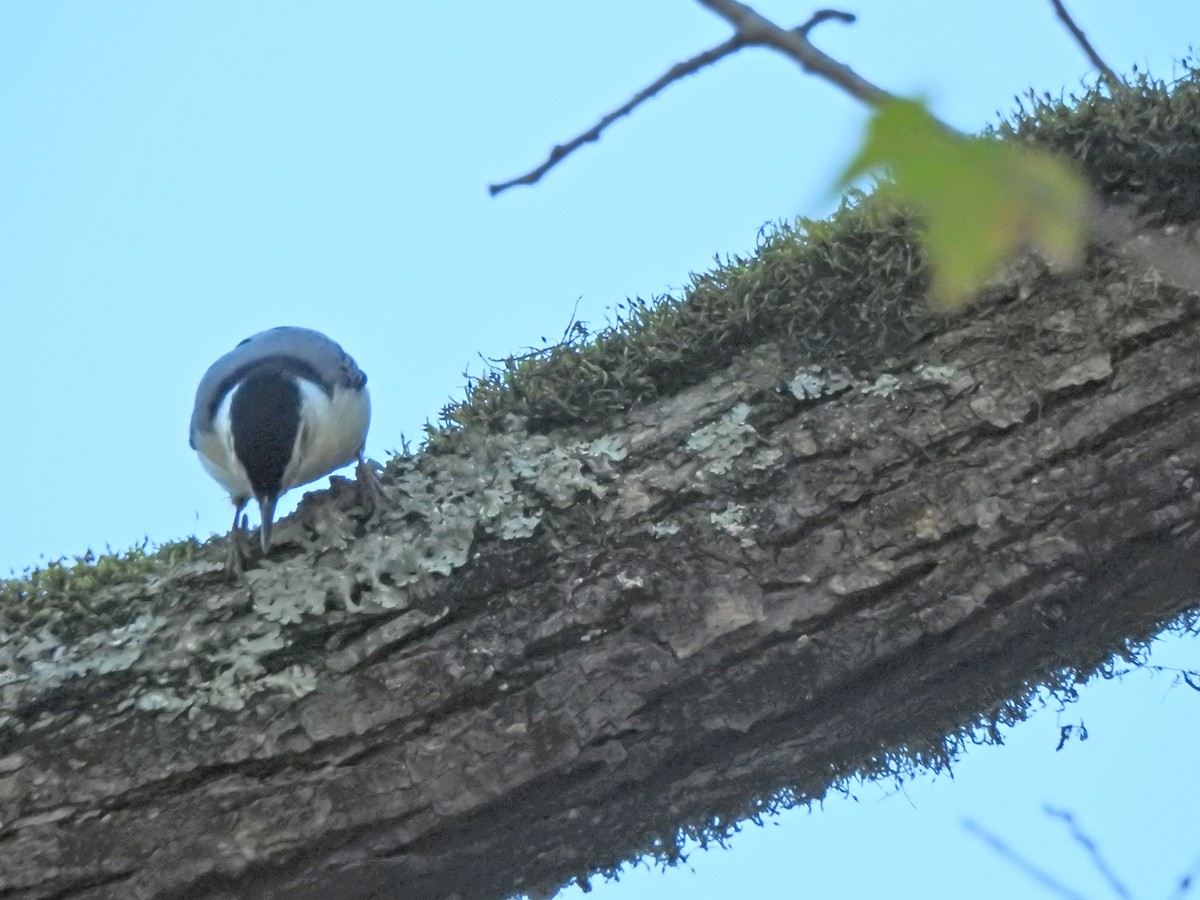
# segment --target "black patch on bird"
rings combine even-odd
[[[239,383],[247,379],[252,372],[272,370],[283,375],[301,377],[317,385],[327,396],[332,397],[334,387],[322,379],[319,372],[312,366],[302,360],[289,356],[279,355],[256,360],[245,364],[232,372],[217,386],[208,414],[210,421],[215,414],[226,394]],[[364,374],[362,384],[366,381]]]
[[[294,377],[278,365],[264,365],[260,363],[234,389],[230,407],[230,421],[235,454],[245,469],[256,495],[276,497],[281,493],[283,475],[291,457],[300,425],[301,394]]]

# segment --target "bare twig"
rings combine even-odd
[[[1191,868],[1181,877],[1175,891],[1169,900],[1181,900],[1188,894],[1200,875],[1200,857],[1193,864]]]
[[[1102,76],[1111,88],[1115,88],[1120,84],[1120,80],[1115,73],[1104,61],[1093,47],[1084,33],[1077,25],[1069,14],[1061,0],[1050,0],[1059,18],[1065,25],[1095,67],[1100,71]]]
[[[626,103],[603,117],[591,128],[565,143],[554,147],[544,163],[518,178],[489,186],[489,193],[493,196],[513,186],[533,184],[568,155],[585,144],[597,141],[609,125],[632,112],[635,108],[651,98],[672,83],[696,72],[745,46],[747,42],[739,35],[735,34],[732,38],[717,46],[685,61],[678,63],[644,89],[636,94]]]
[[[775,47],[798,62],[808,71],[820,75],[865,103],[877,105],[891,98],[890,94],[860,77],[850,69],[820,51],[808,41],[808,34],[815,26],[831,19],[852,23],[855,17],[848,13],[826,9],[818,11],[803,25],[790,30],[783,29],[742,4],[716,0],[698,0],[735,26],[735,35],[720,45],[677,64],[621,106],[603,117],[591,128],[565,143],[555,146],[542,164],[519,177],[489,186],[489,193],[493,196],[514,186],[534,184],[566,157],[585,144],[597,141],[608,127],[674,82],[695,73],[744,47],[756,45]]]
[[[852,14],[830,9],[819,10],[803,25],[790,29],[782,28],[739,0],[697,0],[700,4],[726,20],[736,30],[732,38],[717,46],[677,65],[587,131],[552,150],[545,162],[519,178],[490,186],[489,191],[494,195],[519,184],[534,184],[563,159],[583,145],[598,140],[606,128],[675,81],[692,74],[747,46],[769,46],[797,62],[804,70],[820,76],[870,107],[877,107],[896,99],[891,93],[865,79],[811,44],[807,37],[815,26],[832,19],[848,23],[856,21]],[[1110,245],[1154,270],[1167,283],[1200,294],[1200,258],[1192,246],[1172,235],[1155,233],[1136,222],[1136,216],[1127,210],[1097,201],[1087,224],[1093,240]],[[1120,83],[1115,74],[1102,60],[1065,9],[1062,0],[1051,0],[1057,13],[1112,87]],[[1200,690],[1200,681],[1184,675],[1184,682]],[[952,128],[942,123],[947,132],[957,134]]]
[[[793,29],[796,33],[807,39],[809,33],[818,25],[828,20],[835,19],[846,24],[853,24],[856,20],[856,15],[847,12],[830,9],[821,9],[814,13],[805,24]]]
[[[1084,896],[1075,892],[1060,882],[1047,872],[1020,855],[1001,839],[970,819],[962,821],[965,829],[979,838],[997,853],[1036,881],[1049,891],[1069,900],[1087,900]]]
[[[1194,690],[1200,692],[1200,672],[1193,670],[1175,667],[1152,665],[1143,665],[1138,668],[1159,673],[1165,673],[1175,675],[1176,683],[1182,681]],[[1200,282],[1192,288],[1193,292],[1200,293]]]
[[[478,354],[490,372],[496,372],[499,366],[509,366],[513,363],[543,359],[552,355],[555,350],[577,346],[587,341],[590,333],[586,323],[577,320],[576,316],[581,298],[577,298],[569,321],[560,339],[553,343],[547,342],[546,338],[542,337],[543,347],[526,347],[523,354],[497,358],[485,357],[482,353]],[[463,374],[470,380],[470,375]]]
[[[1043,811],[1048,815],[1064,822],[1070,830],[1073,839],[1087,852],[1096,868],[1108,883],[1116,895],[1123,900],[1131,900],[1131,895],[1112,870],[1107,863],[1095,842],[1082,831],[1071,813],[1064,810],[1057,810],[1047,806]]]
[[[808,41],[808,32],[817,22],[836,17],[843,21],[854,21],[853,16],[830,10],[821,10],[807,25],[792,29],[784,29],[737,0],[698,0],[698,2],[729,22],[744,39],[747,45],[770,46],[790,57],[806,71],[820,76],[867,105],[878,106],[896,98],[892,94],[863,78],[850,68],[825,54]]]

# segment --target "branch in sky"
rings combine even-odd
[[[1076,892],[1056,879],[1055,877],[1027,859],[998,837],[987,830],[971,819],[965,819],[962,824],[967,831],[980,839],[999,855],[1033,879],[1049,892],[1067,900],[1086,900],[1085,896]]]
[[[542,164],[519,177],[489,186],[489,194],[495,195],[514,186],[534,184],[561,161],[585,144],[596,141],[609,126],[674,82],[691,75],[746,46],[770,46],[784,52],[808,71],[823,77],[869,105],[876,105],[893,98],[889,93],[860,77],[850,69],[820,51],[808,41],[808,34],[817,25],[832,18],[850,24],[856,19],[852,14],[826,9],[818,11],[803,25],[790,30],[781,28],[742,4],[707,0],[698,0],[735,26],[735,35],[716,47],[675,65],[620,107],[603,117],[591,128],[563,144],[555,146]]]
[[[1073,838],[1088,854],[1097,870],[1109,885],[1116,896],[1122,900],[1131,900],[1131,896],[1128,890],[1116,875],[1105,859],[1095,842],[1082,831],[1074,817],[1069,811],[1056,809],[1046,806],[1043,811],[1048,815],[1064,822],[1069,829]]]
[[[489,194],[495,195],[513,186],[534,184],[547,172],[568,155],[587,143],[597,141],[608,126],[629,113],[672,83],[694,73],[745,46],[745,40],[736,33],[733,38],[688,60],[678,63],[620,107],[601,118],[593,127],[565,143],[554,147],[545,162],[527,173],[511,180],[489,186]]]
[[[1114,71],[1108,66],[1093,47],[1084,33],[1077,25],[1069,14],[1061,0],[1050,0],[1057,14],[1060,19],[1066,26],[1094,66],[1099,69],[1103,77],[1110,87],[1116,87],[1121,83]]]
[[[1167,282],[1200,290],[1200,260],[1192,247],[1180,248],[1179,242],[1139,227],[1128,212],[1097,201],[1087,213],[1084,201],[1086,187],[1051,158],[1025,153],[1021,162],[1012,153],[977,172],[974,181],[1000,182],[994,195],[1015,204],[1015,215],[995,215],[996,210],[969,208],[970,223],[1009,222],[1024,230],[1028,222],[1041,223],[1056,245],[1069,246],[1073,252],[1057,254],[1065,258],[1076,256],[1085,232],[1098,241],[1117,245],[1120,251],[1155,269]],[[850,13],[826,9],[816,12],[804,25],[786,30],[738,0],[696,0],[734,27],[734,35],[722,44],[675,65],[623,105],[599,120],[593,127],[562,145],[556,145],[543,163],[520,177],[488,187],[492,196],[519,184],[532,185],[582,145],[595,141],[615,122],[674,82],[692,74],[745,47],[764,45],[784,54],[808,72],[817,75],[877,111],[877,121],[911,106],[816,48],[808,39],[813,27],[832,18],[849,24],[856,20]],[[941,278],[941,300],[950,307],[957,306],[976,289],[984,264],[973,265],[957,245],[939,248],[934,241],[930,248],[936,270],[951,272],[948,262],[963,263],[961,278]],[[933,143],[951,148],[960,155],[987,151],[996,155],[988,140],[970,139],[923,110],[922,115]],[[1051,0],[1060,18],[1112,86],[1120,83],[1068,14],[1061,0]],[[961,217],[942,220],[927,208],[927,237],[941,233],[963,234]],[[897,161],[887,152],[878,152],[866,161],[890,166]],[[1002,241],[992,252],[998,259],[1015,249]],[[930,194],[919,190],[910,199],[930,206]],[[1064,188],[1047,196],[1046,186]],[[923,160],[929,147],[917,147]],[[883,142],[876,150],[896,149]],[[950,205],[961,213],[957,199]]]
[[[817,22],[835,17],[848,22],[855,21],[852,15],[831,10],[820,10],[807,25],[792,29],[784,29],[737,0],[697,0],[702,4],[734,26],[738,35],[742,35],[747,45],[769,46],[789,56],[808,72],[820,76],[868,106],[878,107],[888,101],[897,99],[894,95],[865,79],[850,68],[825,54],[808,41],[808,32]]]

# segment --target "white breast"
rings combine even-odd
[[[208,473],[230,493],[231,497],[244,500],[253,496],[253,490],[245,469],[235,455],[230,419],[231,391],[223,399],[214,416],[212,430],[199,433],[196,438],[197,450],[202,464]]]
[[[297,446],[283,477],[283,491],[311,482],[356,460],[364,445],[370,418],[370,401],[366,386],[359,389],[336,388],[331,397],[316,385],[304,379],[297,379],[301,392],[301,420]]]

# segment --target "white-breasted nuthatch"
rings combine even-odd
[[[336,342],[315,330],[284,326],[264,331],[244,340],[210,367],[199,383],[190,426],[190,442],[208,473],[229,492],[235,509],[229,568],[241,567],[239,519],[246,504],[254,497],[261,513],[261,544],[264,554],[269,550],[276,502],[287,490],[309,483],[358,459],[359,485],[379,492],[373,469],[362,455],[371,412],[366,376]]]

